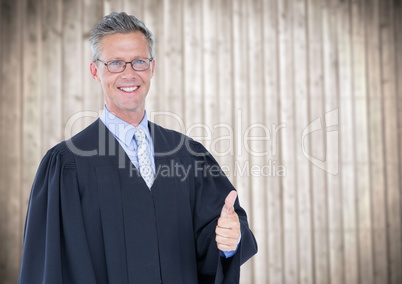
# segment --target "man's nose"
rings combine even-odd
[[[128,62],[126,63],[126,67],[121,74],[121,77],[126,78],[135,78],[137,75],[137,71],[135,71],[132,67],[132,63]]]

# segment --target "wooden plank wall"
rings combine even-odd
[[[155,34],[157,45],[157,68],[147,106],[151,118],[165,126],[179,130],[202,141],[217,158],[238,190],[242,204],[246,209],[259,244],[259,253],[242,268],[241,283],[332,283],[393,284],[402,283],[402,198],[401,194],[402,156],[402,2],[398,0],[164,0],[1,0],[0,11],[0,126],[0,283],[16,283],[19,267],[26,208],[32,181],[41,158],[49,147],[77,132],[96,118],[103,104],[101,90],[89,74],[90,50],[87,42],[90,29],[107,12],[124,10],[143,19]]]

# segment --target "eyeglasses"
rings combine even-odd
[[[105,62],[99,59],[95,60],[102,63],[106,66],[108,71],[112,73],[119,73],[124,71],[125,69],[127,64],[131,64],[132,68],[136,71],[144,71],[148,69],[149,69],[150,65],[153,60],[153,58],[141,58],[137,59],[134,59],[134,60],[130,62],[126,62],[123,60],[115,60],[113,61]]]

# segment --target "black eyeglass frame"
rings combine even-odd
[[[105,65],[108,71],[112,73],[119,73],[123,72],[126,68],[127,64],[130,64],[133,70],[138,71],[138,72],[145,71],[149,69],[154,58],[152,57],[150,58],[138,58],[133,60],[129,62],[127,62],[123,60],[113,60],[106,62],[103,61],[99,59],[96,59],[96,61],[98,61]],[[110,63],[115,62],[117,61],[126,63],[125,64],[124,67],[121,71],[116,72],[112,71],[110,71],[109,67]],[[141,69],[139,70],[134,68],[134,62],[137,60],[145,60],[145,59],[149,60],[149,63],[147,68],[145,69]]]

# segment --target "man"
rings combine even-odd
[[[124,13],[110,13],[91,32],[90,41],[93,54],[90,70],[93,78],[101,84],[105,99],[105,108],[101,117],[81,133],[49,150],[41,162],[31,192],[26,222],[20,283],[114,283],[118,284],[131,283],[151,284],[156,283],[188,284],[193,283],[239,283],[240,265],[256,253],[257,247],[254,237],[248,226],[246,214],[237,201],[237,194],[228,180],[222,173],[217,163],[201,144],[177,132],[165,129],[147,120],[145,101],[155,69],[154,42],[152,34],[141,21]]]

